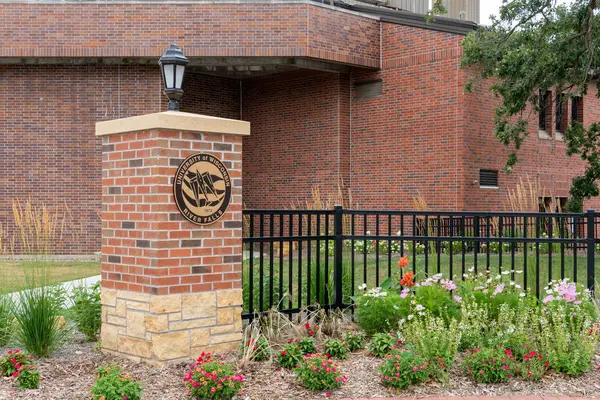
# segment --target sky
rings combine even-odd
[[[502,0],[480,0],[480,24],[487,25],[491,24],[489,17],[491,14],[498,15],[500,6],[502,5]]]

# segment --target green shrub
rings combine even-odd
[[[96,341],[101,328],[101,308],[100,281],[91,287],[83,285],[74,288],[73,293],[73,305],[72,309],[74,321],[78,330],[83,333],[88,341]]]
[[[447,321],[453,318],[458,319],[460,315],[460,303],[454,301],[450,293],[450,291],[438,284],[422,285],[416,288],[414,292],[415,295],[414,300],[417,304],[422,306],[434,316],[437,317],[442,317]],[[434,278],[433,282],[437,282]]]
[[[408,345],[415,349],[418,353],[428,364],[427,372],[431,377],[441,381],[445,381],[447,377],[447,370],[451,366],[458,351],[460,339],[460,333],[457,320],[452,320],[447,327],[442,318],[435,317],[428,312],[425,316],[415,318],[407,323],[406,327],[403,330],[403,335]]]
[[[347,359],[349,354],[350,350],[348,343],[344,341],[337,339],[326,339],[324,342],[324,347],[325,353],[332,357],[340,359]]]
[[[102,366],[97,371],[97,380],[90,390],[94,400],[122,400],[126,398],[128,400],[140,400],[142,395],[142,389],[137,380],[125,372],[122,372],[118,366]]]
[[[65,339],[67,331],[60,323],[65,321],[62,316],[64,300],[62,292],[51,287],[34,288],[18,292],[11,308],[16,321],[15,332],[15,340],[30,353],[40,357],[45,357],[51,354]]]
[[[330,359],[320,354],[306,355],[295,369],[296,377],[301,383],[306,388],[313,391],[332,390],[340,388],[348,379],[343,375],[339,365],[335,363]]]
[[[398,341],[396,336],[388,333],[376,333],[372,338],[368,348],[369,352],[373,355],[377,357],[383,357],[391,352],[397,344]]]
[[[262,335],[257,338],[259,339],[252,338],[248,339],[243,345],[242,352],[245,353],[250,350],[253,352],[250,358],[254,361],[264,361],[269,360],[271,356],[271,352],[269,344],[266,338]]]
[[[542,311],[539,319],[541,336],[539,351],[547,357],[551,367],[557,371],[573,376],[578,376],[589,370],[591,366],[591,362],[594,356],[595,340],[594,336],[589,334],[589,326],[591,326],[591,321],[580,320],[575,314],[567,315],[563,306],[559,305],[553,308],[547,308]]]
[[[362,349],[365,347],[366,339],[366,334],[363,332],[357,332],[353,331],[351,332],[346,332],[344,335],[344,339],[348,344],[350,351],[354,351]]]
[[[495,383],[506,382],[514,373],[514,357],[511,350],[505,349],[502,345],[485,348],[479,348],[467,351],[463,359],[463,367],[466,373],[475,381],[479,383]]]
[[[296,339],[295,341],[299,347],[303,355],[304,354],[312,354],[316,353],[315,340],[311,337],[307,337],[300,339]]]
[[[12,319],[10,300],[11,299],[7,296],[0,294],[0,347],[5,347],[9,342],[11,337]]]
[[[397,294],[381,291],[376,293],[374,288],[356,299],[356,316],[358,325],[370,335],[376,333],[387,332],[397,329],[399,320],[408,316],[410,311],[410,304],[411,300],[408,296],[404,298]]]
[[[384,361],[379,367],[379,371],[382,383],[387,386],[397,389],[405,389],[410,385],[415,385],[424,382],[428,377],[427,369],[428,363],[419,354],[412,350],[409,351],[395,352],[386,356]]]
[[[244,376],[235,372],[232,366],[221,362],[213,361],[209,353],[203,352],[196,362],[184,376],[184,383],[189,392],[190,397],[196,399],[231,399],[236,396],[239,391],[243,386],[244,380]]]
[[[292,341],[285,346],[277,356],[276,359],[280,367],[284,368],[289,369],[295,368],[300,362],[303,358],[304,355],[301,350],[297,342]]]

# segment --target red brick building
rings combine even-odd
[[[84,255],[100,250],[101,163],[102,142],[94,136],[94,123],[100,121],[166,110],[157,60],[172,41],[180,45],[190,60],[184,84],[183,111],[251,121],[251,135],[243,140],[243,191],[245,207],[285,208],[310,196],[311,189],[317,185],[325,196],[338,194],[339,189],[362,209],[412,209],[412,198],[419,192],[434,210],[502,210],[507,191],[524,175],[540,180],[550,196],[567,197],[572,178],[584,167],[578,159],[567,157],[557,127],[553,95],[549,96],[545,132],[539,132],[538,115],[532,115],[530,134],[523,147],[520,162],[509,176],[502,171],[508,152],[493,136],[493,98],[484,85],[472,94],[463,92],[469,72],[459,68],[462,38],[477,26],[470,22],[440,18],[428,25],[422,15],[365,5],[351,5],[337,0],[334,6],[306,0],[219,3],[199,1],[177,3],[166,0],[148,3],[55,1],[0,3],[0,87],[5,96],[0,109],[0,222],[8,230],[12,228],[11,200],[31,197],[52,206],[68,204],[74,222],[61,252]],[[592,93],[573,107],[569,100],[562,113],[565,124],[574,116],[587,124],[600,118],[600,102]],[[480,170],[499,171],[497,188],[481,187]]]

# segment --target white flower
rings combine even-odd
[[[414,319],[413,318],[413,315],[411,314],[409,315],[408,315],[407,319],[410,320]]]
[[[367,288],[367,284],[365,283],[364,283],[357,288],[360,290],[365,290]]]
[[[474,267],[470,268],[469,267],[468,272],[473,272],[474,271]]]
[[[398,235],[396,236],[401,236],[402,234],[403,233],[399,230],[399,232],[398,230],[396,234]]]
[[[521,270],[516,270],[515,273],[520,274],[524,272]]]
[[[510,273],[510,271],[506,270],[508,271],[504,271],[503,270],[502,275],[506,275]]]
[[[549,289],[547,290],[546,291],[547,294],[552,294],[553,292],[553,290]]]
[[[399,310],[399,307],[396,305],[395,305],[392,307],[396,310]]]
[[[513,281],[511,281],[510,284],[511,286],[515,286],[515,282]]]
[[[371,235],[371,233],[372,232],[368,231],[367,230],[366,235]]]
[[[524,292],[520,293],[519,297],[520,296],[521,297],[525,297],[526,295]]]
[[[500,280],[501,279],[501,275],[497,275],[495,278],[496,280]]]
[[[415,308],[417,311],[421,311],[425,309],[425,307],[419,304],[417,304]]]
[[[521,285],[515,284],[515,288],[520,289],[521,289]]]
[[[399,320],[399,324],[401,325],[405,323],[405,319],[403,318]]]

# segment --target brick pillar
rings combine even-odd
[[[242,201],[242,136],[249,134],[249,123],[180,112],[160,113],[96,123],[96,134],[103,139],[102,210],[102,323],[101,338],[104,351],[155,364],[197,357],[201,351],[221,352],[237,347],[241,341]],[[182,161],[195,153],[209,154],[219,159],[228,170],[231,190],[229,207],[217,221],[207,225],[196,225],[185,219],[175,203],[173,180]]]

